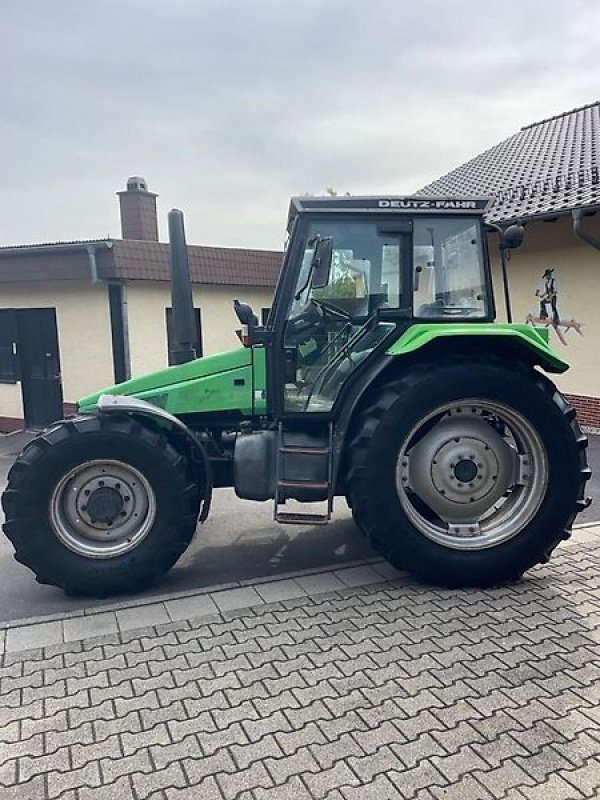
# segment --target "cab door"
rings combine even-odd
[[[372,356],[396,329],[401,319],[409,320],[411,315],[411,223],[368,215],[307,215],[298,231],[295,252],[290,253],[295,280],[288,279],[286,309],[278,309],[277,332],[274,343],[274,359],[280,367],[276,370],[278,415],[284,417],[307,413],[331,415],[333,407],[344,385],[359,365]],[[326,286],[314,287],[312,277],[316,242],[329,236],[332,242],[331,268]]]

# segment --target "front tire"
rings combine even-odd
[[[575,515],[587,505],[583,492],[590,473],[586,458],[587,439],[578,427],[574,410],[546,377],[519,365],[508,366],[495,359],[454,360],[441,365],[428,364],[381,388],[373,402],[362,410],[349,449],[348,483],[354,517],[377,551],[396,566],[406,569],[424,580],[446,586],[489,586],[517,578],[536,563],[547,561],[556,544],[569,536]]]
[[[129,416],[99,416],[81,417],[57,423],[34,440],[26,447],[9,472],[7,488],[2,499],[5,516],[4,530],[14,547],[16,559],[33,571],[38,582],[58,586],[68,594],[99,597],[140,591],[170,569],[187,547],[195,531],[200,503],[200,490],[191,473],[186,459],[174,449],[164,435]]]

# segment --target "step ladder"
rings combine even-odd
[[[286,435],[293,435],[293,431],[286,430],[280,421],[278,427],[276,461],[276,484],[273,517],[275,521],[288,524],[323,525],[330,521],[333,508],[333,492],[332,481],[333,425],[329,422],[327,441],[314,446],[305,444],[297,444],[286,441]],[[299,493],[302,498],[298,502],[326,502],[326,509],[325,513],[303,512],[287,512],[281,510],[287,499],[298,499],[293,497],[294,493]],[[319,479],[297,477],[289,474],[298,466],[301,460],[310,465],[310,461],[315,461],[315,469],[325,474]],[[320,458],[321,464],[317,463]]]

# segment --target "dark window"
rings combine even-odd
[[[0,310],[0,383],[16,383],[19,379],[18,358],[16,352],[17,335],[16,320],[16,311],[11,309],[9,310]]]
[[[268,318],[270,311],[270,307],[265,307],[261,308],[261,324],[262,326],[266,326]]]
[[[174,335],[172,319],[172,308],[165,308],[166,316],[167,344],[168,346],[168,364],[171,365],[175,363],[173,356]],[[201,308],[195,308],[196,328],[196,339],[193,345],[195,349],[197,357],[203,356],[202,341],[202,333],[201,312]]]

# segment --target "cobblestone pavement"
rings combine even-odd
[[[533,570],[522,583],[487,591],[453,591],[427,588],[405,579],[207,616],[200,619],[5,655],[0,668],[0,798],[86,800],[197,800],[294,800],[300,798],[339,800],[534,798],[544,799],[596,797],[600,794],[600,567],[597,547],[587,544],[562,549],[548,566]]]

